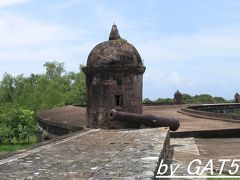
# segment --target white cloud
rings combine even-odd
[[[175,85],[179,86],[183,84],[184,80],[183,76],[178,73],[179,72],[174,71],[173,73],[172,71],[169,77],[171,83],[172,82],[173,85]]]
[[[3,63],[7,61],[39,61],[54,60],[65,61],[76,58],[75,55],[78,54],[77,49],[79,47],[79,52],[88,51],[90,50],[86,48],[92,47],[92,43],[83,43],[83,46],[75,45],[71,44],[72,41],[82,41],[84,42],[87,36],[87,32],[79,27],[77,30],[77,32],[57,24],[46,23],[24,17],[18,14],[8,13],[3,14],[5,15],[0,14],[0,37],[1,41],[0,46],[0,60]]]
[[[74,32],[70,32],[65,28],[59,25],[40,22],[35,20],[23,17],[17,14],[6,14],[4,15],[0,15],[0,37],[1,41],[0,48],[13,48],[31,46],[47,45],[50,43],[58,43],[65,40],[75,40],[80,38],[86,34],[86,32],[80,29],[78,33]]]
[[[192,61],[196,58],[240,58],[240,27],[221,27],[223,28],[208,30],[210,31],[203,30],[196,33],[195,34],[179,35],[164,37],[157,37],[153,39],[147,39],[142,43],[138,42],[140,51],[146,63],[147,62],[152,63],[168,61],[175,62],[180,60],[187,61],[191,60]]]
[[[239,25],[234,27],[225,27],[213,29],[205,29],[192,34],[170,36],[158,37],[144,40],[142,44],[139,40],[135,42],[138,46],[139,51],[147,68],[145,75],[144,73],[145,91],[145,97],[150,97],[154,98],[159,97],[171,97],[173,92],[177,89],[184,92],[194,95],[195,94],[207,93],[224,97],[231,98],[231,90],[237,89],[240,87],[234,82],[239,82],[238,71],[240,64],[240,29]],[[151,87],[154,86],[154,90],[147,87]]]
[[[3,8],[15,5],[25,3],[29,1],[30,0],[0,0],[0,8]]]
[[[58,11],[64,10],[74,7],[84,4],[86,2],[83,0],[73,0],[69,1],[59,1],[51,7],[50,11],[53,13],[57,12]]]
[[[144,75],[144,82],[151,84],[155,84],[155,88],[157,88],[161,89],[170,84],[172,86],[180,87],[181,86],[184,84],[185,86],[190,84],[190,81],[188,84],[188,78],[185,77],[180,73],[176,71],[165,70],[161,68],[159,68],[149,67]]]

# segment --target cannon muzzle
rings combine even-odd
[[[145,115],[133,113],[124,112],[115,110],[116,109],[112,109],[108,114],[109,119],[113,121],[123,121],[136,123],[141,124],[143,124],[147,126],[156,127],[169,127],[171,131],[175,131],[179,128],[180,124],[178,120],[174,118],[171,118],[161,117],[150,115]]]

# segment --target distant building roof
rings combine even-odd
[[[174,95],[175,96],[177,96],[182,95],[180,91],[179,93],[179,90],[177,90]]]
[[[233,96],[236,98],[240,96],[238,92]]]

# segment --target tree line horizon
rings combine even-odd
[[[31,110],[35,112],[39,111],[72,104],[85,105],[86,103],[86,84],[85,75],[81,68],[85,66],[80,63],[78,72],[66,71],[64,63],[56,61],[48,61],[43,65],[45,68],[45,73],[41,74],[35,74],[33,73],[29,76],[24,77],[22,73],[21,75],[13,76],[5,72],[0,82],[0,105],[7,103],[15,103],[27,109]],[[224,103],[233,102],[233,99],[229,100],[219,96],[215,97],[209,94],[192,95],[182,92],[182,102],[187,104],[190,103],[196,104],[207,103]],[[160,97],[156,99],[144,98],[142,103],[169,103],[174,102],[174,98],[162,98]]]

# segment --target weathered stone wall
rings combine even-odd
[[[213,119],[227,120],[229,121],[240,122],[239,116],[230,114],[228,113],[231,112],[235,109],[239,109],[240,108],[240,104],[232,103],[228,103],[230,104],[226,104],[200,105],[190,106],[181,108],[181,110],[180,112],[188,113],[190,115],[200,116],[205,117],[203,116]]]
[[[40,127],[49,133],[53,135],[57,135],[59,136],[67,134],[81,130],[85,127],[86,127],[86,109],[87,108],[74,105],[67,105],[69,106],[65,106],[53,109],[47,110],[37,113],[37,120]]]
[[[164,128],[152,128],[154,129],[124,130],[99,130],[99,129],[76,133],[75,135],[53,142],[31,150],[29,150],[8,158],[0,160],[0,179],[8,180],[17,179],[32,179],[37,180],[54,179],[58,180],[89,179],[154,179],[160,159],[165,159],[168,154],[169,144],[169,130]]]
[[[99,67],[95,69],[91,68],[87,68],[85,69],[87,85],[87,111],[88,127],[97,128],[117,128],[136,127],[136,125],[132,123],[120,122],[112,122],[109,120],[107,115],[110,110],[117,107],[126,112],[138,113],[141,114],[142,112],[142,75],[145,70],[145,67],[120,67],[122,66],[113,67]],[[117,102],[117,97],[122,102]]]
[[[59,122],[54,121],[50,119],[45,118],[42,116],[38,114],[37,117],[37,121],[39,126],[44,130],[53,135],[61,136],[63,135],[72,133],[83,129],[83,127],[75,126],[70,124],[66,124]]]

